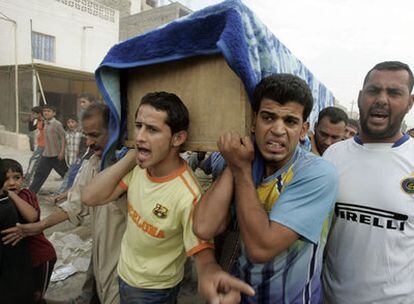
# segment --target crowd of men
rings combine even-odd
[[[414,258],[412,254],[414,243],[414,139],[401,131],[403,119],[413,105],[413,75],[408,65],[395,61],[378,63],[367,73],[358,97],[359,122],[348,118],[344,111],[335,107],[327,107],[320,112],[314,131],[310,133],[308,119],[313,106],[312,94],[306,82],[292,74],[277,74],[266,77],[256,86],[252,100],[254,115],[250,136],[242,137],[236,132],[225,132],[217,141],[219,153],[212,153],[202,164],[206,172],[214,172],[214,181],[204,194],[190,167],[180,156],[190,123],[190,114],[182,101],[174,93],[160,92],[147,93],[142,99],[135,113],[135,148],[102,171],[100,165],[102,154],[108,142],[109,111],[107,106],[95,102],[84,109],[80,120],[86,145],[93,154],[84,160],[59,209],[45,218],[31,223],[19,224],[2,231],[4,241],[9,247],[67,219],[78,226],[89,213],[92,217],[92,235],[94,244],[88,278],[76,303],[176,303],[187,257],[192,257],[197,268],[199,291],[210,303],[414,303]],[[47,174],[36,171],[30,190],[37,193],[52,168],[64,177],[64,138],[59,140],[60,126],[55,122],[53,108],[43,108],[45,143],[40,160],[41,167],[49,170]],[[213,251],[220,238],[225,240],[219,255]],[[204,154],[195,154],[201,164]]]

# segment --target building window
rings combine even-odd
[[[38,59],[46,61],[53,62],[55,61],[55,38],[56,37],[36,32],[32,32],[32,55],[34,59]]]

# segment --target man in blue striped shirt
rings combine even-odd
[[[321,271],[323,251],[329,226],[330,213],[337,193],[338,179],[334,166],[325,160],[302,149],[298,141],[305,136],[308,129],[307,119],[313,106],[312,94],[306,83],[298,77],[287,74],[279,74],[264,78],[257,86],[254,93],[254,121],[251,129],[255,143],[248,137],[241,138],[239,134],[232,132],[225,133],[218,141],[218,147],[227,164],[223,172],[196,207],[194,218],[194,231],[200,238],[209,239],[226,230],[231,216],[230,208],[233,200],[242,241],[240,253],[233,269],[235,275],[249,284],[255,289],[255,296],[242,296],[242,303],[322,303]],[[199,285],[204,286],[210,283],[201,281]]]

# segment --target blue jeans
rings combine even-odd
[[[177,297],[179,292],[180,286],[179,284],[174,287],[170,288],[162,289],[145,289],[141,288],[133,287],[129,285],[120,278],[118,278],[119,282],[120,302],[122,304],[177,304]]]

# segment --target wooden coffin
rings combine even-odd
[[[243,135],[249,134],[251,121],[251,108],[243,84],[236,74],[229,67],[221,55],[195,57],[177,61],[135,68],[127,71],[128,125],[128,140],[126,144],[130,146],[134,145],[134,116],[138,105],[142,97],[148,92],[165,91],[177,94],[187,106],[190,114],[190,126],[188,139],[184,149],[190,151],[212,151],[217,150],[216,142],[221,134],[227,130],[236,131]]]

